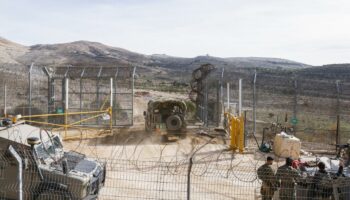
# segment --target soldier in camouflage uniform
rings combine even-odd
[[[332,180],[329,174],[325,169],[325,165],[323,162],[319,162],[318,165],[319,170],[316,172],[313,178],[314,190],[316,199],[330,199],[332,195],[333,191],[332,184]]]
[[[281,200],[291,200],[295,199],[295,186],[297,179],[301,177],[298,171],[292,167],[292,163],[293,161],[290,157],[286,158],[286,164],[278,168],[276,175],[277,181],[279,183],[280,187],[279,196]]]
[[[262,184],[261,189],[262,200],[271,200],[277,187],[276,182],[275,174],[271,166],[273,162],[273,158],[271,157],[267,157],[267,159],[266,163],[258,168],[257,172],[258,178],[262,180]]]

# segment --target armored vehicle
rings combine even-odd
[[[0,127],[0,199],[91,199],[96,199],[100,190],[105,182],[106,172],[106,168],[105,164],[79,153],[72,151],[64,151],[60,137],[39,128],[22,123],[18,123],[8,127]],[[16,156],[15,157],[13,151],[15,151]]]
[[[183,135],[186,131],[186,124],[185,120],[186,112],[187,108],[185,103],[180,100],[175,100],[167,99],[165,100],[157,100],[153,101],[153,100],[149,101],[148,104],[147,111],[144,112],[145,122],[145,128],[147,132],[155,132],[160,134],[166,140],[168,136],[173,135]]]

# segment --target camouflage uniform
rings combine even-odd
[[[262,200],[271,200],[276,189],[276,181],[275,174],[271,166],[266,163],[265,164],[258,168],[257,173],[260,180],[261,178],[262,182],[261,191],[260,191],[262,196]]]
[[[332,184],[332,180],[328,172],[324,170],[320,170],[316,172],[313,178],[314,188],[315,193],[315,197],[319,197],[316,199],[329,199],[332,195],[333,191]]]
[[[347,160],[345,164],[345,166],[349,166],[350,164],[350,146],[349,143],[346,151],[347,159]]]
[[[279,167],[276,174],[277,180],[280,184],[280,187],[279,196],[281,200],[286,200],[295,199],[295,180],[301,177],[297,170],[288,165],[284,165],[280,167]]]

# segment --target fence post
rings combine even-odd
[[[189,162],[187,177],[187,200],[190,200],[191,186],[191,173],[193,162],[193,158],[191,155]]]
[[[29,104],[28,113],[29,117],[31,115],[32,107],[32,69],[34,65],[34,63],[32,63],[29,67],[29,75],[28,73],[29,77],[28,76],[29,80],[29,95],[28,102]],[[29,118],[30,120],[32,119],[30,118]]]
[[[11,144],[8,149],[12,156],[16,159],[18,166],[18,173],[17,177],[18,185],[18,199],[21,200],[23,199],[23,193],[22,189],[23,184],[22,179],[22,169],[23,165],[22,163],[22,159],[18,154],[14,148],[13,148]]]
[[[294,74],[294,97],[293,102],[294,100],[293,109],[293,119],[295,119],[296,121],[297,117],[297,110],[298,94],[298,82],[296,77]],[[294,124],[293,125],[293,129],[294,135],[296,135],[296,131],[297,127],[296,123]]]
[[[4,117],[7,117],[7,86],[5,83],[4,88]]]
[[[187,200],[190,200],[191,189],[190,185],[191,187],[191,174],[193,163],[193,158],[196,154],[199,151],[212,141],[215,137],[210,137],[210,138],[206,143],[201,146],[191,154],[189,161],[188,171],[187,176]]]
[[[336,133],[336,144],[339,144],[340,140],[339,142],[340,137],[339,139],[340,120],[340,87],[339,82],[341,81],[337,80],[336,82],[337,98],[337,109],[336,107],[337,116]],[[336,151],[337,153],[338,149],[336,146]]]
[[[135,89],[135,80],[136,66],[133,68],[132,77],[132,116],[134,115],[134,95],[135,91],[134,93]],[[131,124],[133,127],[134,123],[133,117],[130,119],[132,120],[132,124]]]
[[[256,130],[256,86],[257,74],[256,69],[254,73],[253,88],[253,122],[254,120],[253,125],[253,134],[255,138]]]
[[[336,152],[338,151],[338,147],[337,146],[339,143],[339,135],[340,121],[340,117],[338,113],[337,117],[336,130],[336,150],[335,148]]]

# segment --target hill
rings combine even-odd
[[[10,41],[0,37],[0,49],[2,53],[0,55],[0,63],[12,63],[29,64],[34,62],[38,65],[125,65],[133,65],[141,67],[159,67],[174,70],[192,70],[197,67],[202,63],[209,62],[218,67],[252,67],[257,68],[261,67],[268,68],[297,69],[309,67],[309,65],[288,60],[275,58],[262,58],[250,57],[224,58],[208,56],[198,56],[194,58],[181,58],[158,54],[150,55],[145,55],[129,51],[121,48],[113,47],[96,42],[84,41],[79,41],[67,43],[55,44],[40,44],[27,47]]]

